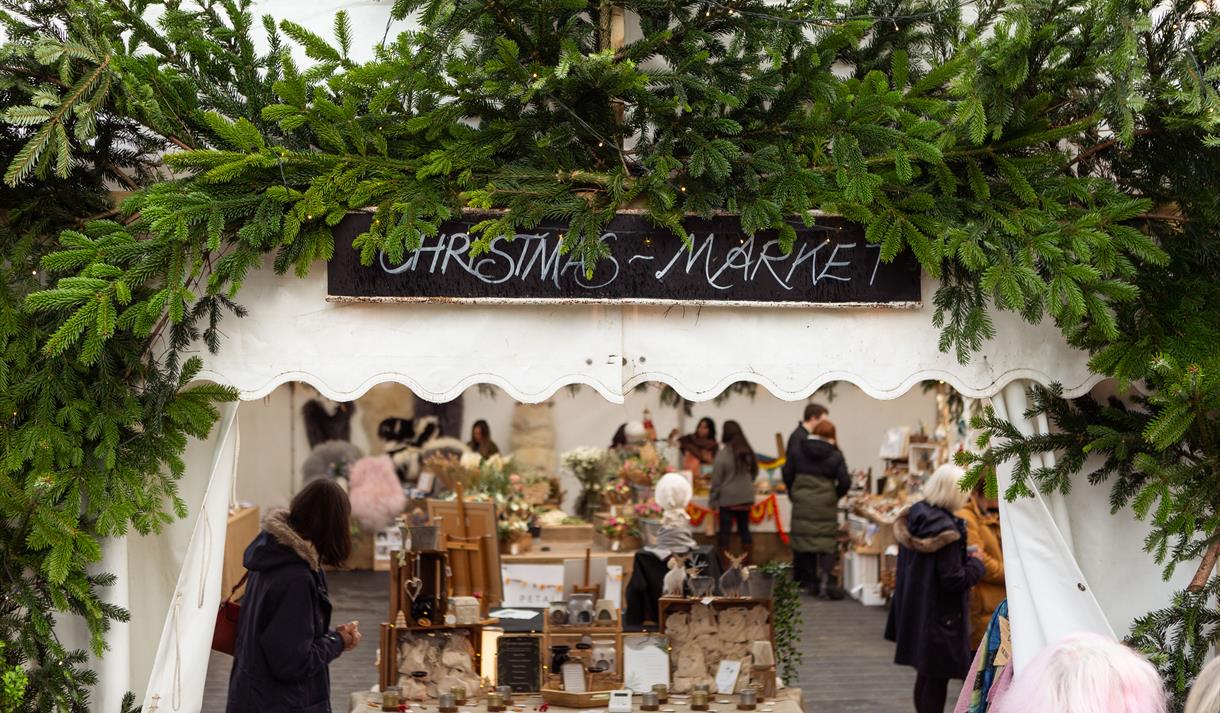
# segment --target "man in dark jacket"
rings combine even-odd
[[[808,460],[802,451],[802,444],[808,439],[817,423],[828,417],[829,412],[827,408],[817,403],[810,403],[805,406],[802,420],[790,435],[786,447],[785,462],[781,470],[782,477],[786,490],[790,496],[795,476],[798,472],[810,472],[807,470],[798,470],[799,466],[808,467]]]
[[[820,404],[810,403],[805,406],[802,420],[790,435],[786,445],[785,462],[781,470],[782,479],[790,500],[797,472],[810,472],[807,470],[798,470],[799,466],[810,467],[801,447],[809,437],[817,423],[828,417],[828,409]],[[793,577],[797,583],[807,586],[817,582],[816,554],[803,554],[794,550],[794,562]]]

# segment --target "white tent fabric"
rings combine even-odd
[[[476,383],[496,384],[519,402],[542,402],[566,384],[588,384],[612,402],[622,403],[624,393],[645,380],[666,383],[690,400],[709,400],[735,381],[755,381],[783,400],[802,400],[831,381],[848,381],[878,399],[896,398],[923,380],[944,380],[968,397],[986,397],[1016,379],[1061,383],[1070,397],[1085,393],[1100,379],[1089,371],[1084,355],[1066,346],[1053,324],[1030,325],[1011,313],[994,314],[998,336],[965,366],[939,348],[930,299],[937,283],[925,277],[923,306],[916,309],[777,309],[705,307],[461,305],[326,302],[325,266],[320,264],[308,278],[278,277],[268,268],[248,277],[240,301],[253,307],[246,319],[226,321],[224,346],[216,356],[201,350],[206,366],[200,377],[237,387],[243,399],[261,398],[286,381],[306,382],[334,400],[352,400],[382,381],[406,384],[418,397],[439,402],[451,400]]]
[[[1014,670],[1019,673],[1043,647],[1074,631],[1086,631],[1123,638],[1136,618],[1167,603],[1172,592],[1186,588],[1194,568],[1179,568],[1172,579],[1163,581],[1161,567],[1142,547],[1150,525],[1137,521],[1130,509],[1111,514],[1108,487],[1080,484],[1068,494],[1052,493],[1000,503],[1006,580],[1013,639]],[[1022,416],[1027,408],[1027,382],[1013,382],[990,399],[997,415],[1014,423],[1024,435],[1049,432],[1045,416],[1031,422]],[[1011,484],[1013,465],[1010,461],[996,469],[1001,493]],[[1031,466],[1054,466],[1053,456],[1036,456]],[[1089,472],[1100,463],[1095,459],[1086,462],[1084,472]]]
[[[1008,503],[1002,497],[1000,503],[1001,530],[1015,669],[1017,674],[1047,645],[1074,631],[1088,631],[1108,636],[1115,635],[1075,557],[1066,507],[1060,494],[1037,494]],[[1032,423],[1024,417],[1027,383],[1014,382],[992,397],[991,403],[997,415],[1010,421],[1026,435],[1047,431],[1046,423]],[[1004,493],[1012,483],[1013,463],[1008,462],[997,468],[1000,493]],[[1053,465],[1039,460],[1032,463],[1034,468]]]
[[[214,446],[210,453],[197,451],[188,455],[186,479],[207,482],[202,496],[191,510],[193,522],[192,531],[163,622],[143,701],[143,710],[147,713],[170,711],[177,713],[193,713],[201,709],[213,629],[221,595],[219,589],[227,522],[239,449],[237,421],[237,404],[229,404],[215,430]],[[155,608],[154,612],[165,612],[166,608]],[[152,641],[138,643],[151,646]]]

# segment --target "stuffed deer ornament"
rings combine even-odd
[[[663,580],[663,596],[672,597],[683,597],[685,594],[685,585],[687,576],[686,563],[685,558],[674,556],[668,560],[669,571],[665,576]]]
[[[729,561],[730,565],[729,569],[720,576],[719,584],[722,596],[732,598],[738,598],[745,595],[745,589],[749,574],[743,565],[749,553],[735,555],[725,550],[725,555]]]

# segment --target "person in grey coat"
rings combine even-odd
[[[754,502],[754,481],[759,471],[756,455],[737,422],[731,420],[724,423],[722,440],[724,447],[719,450],[713,462],[713,471],[709,497],[709,508],[718,513],[719,523],[717,542],[722,553],[729,551],[734,521],[745,552],[752,553],[753,544],[749,526],[749,515]]]

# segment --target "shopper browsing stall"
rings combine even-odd
[[[977,650],[996,607],[1006,599],[1006,591],[999,516],[997,499],[987,497],[984,488],[984,483],[980,482],[971,494],[969,502],[956,513],[965,522],[968,547],[977,548],[984,567],[984,576],[970,592],[970,644],[972,650]]]
[[[355,621],[330,629],[331,607],[323,566],[342,566],[351,552],[350,507],[346,493],[332,479],[313,480],[293,498],[290,509],[269,512],[263,530],[245,552],[244,563],[249,575],[240,615],[226,710],[230,713],[265,713],[309,710],[324,713],[330,712],[329,663],[357,646],[362,638]]]
[[[468,445],[471,450],[477,453],[484,458],[487,458],[500,453],[498,446],[491,438],[489,427],[485,420],[479,419],[472,426],[471,439]]]
[[[754,499],[754,481],[758,474],[759,468],[756,455],[737,422],[730,420],[725,422],[723,432],[724,447],[715,456],[708,504],[710,509],[718,513],[719,525],[717,540],[719,549],[723,554],[730,549],[732,528],[735,523],[745,553],[752,553],[753,543],[751,535],[749,518]]]
[[[830,420],[822,418],[812,425],[810,434],[795,451],[795,472],[789,490],[793,505],[791,541],[795,556],[802,561],[800,570],[805,579],[801,583],[815,596],[838,599],[843,596],[834,579],[834,569],[837,561],[838,501],[850,490],[850,478],[843,455],[838,447],[836,429]]]
[[[896,585],[885,633],[885,638],[896,643],[895,663],[914,667],[917,671],[914,696],[916,713],[943,713],[949,679],[964,679],[970,663],[968,620],[968,592],[984,575],[984,566],[977,552],[968,552],[965,523],[953,514],[965,504],[967,496],[960,489],[961,468],[949,463],[937,468],[924,487],[924,498],[899,514],[893,530],[900,545]]]
[[[712,466],[719,450],[715,423],[709,416],[699,419],[695,432],[683,436],[676,441],[682,454],[683,468],[697,473],[705,466]]]

